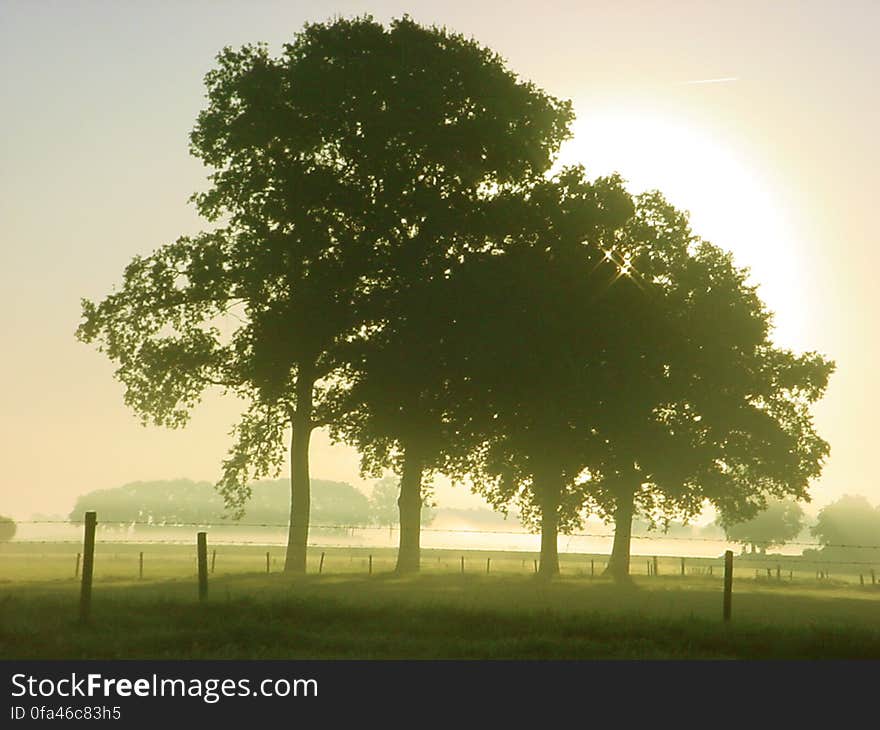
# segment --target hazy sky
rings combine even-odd
[[[473,36],[505,57],[513,70],[557,96],[574,100],[576,138],[564,149],[564,159],[581,161],[595,175],[620,170],[635,191],[656,187],[691,214],[696,233],[734,252],[739,265],[749,266],[778,322],[777,341],[788,347],[821,351],[838,363],[825,399],[815,410],[821,434],[831,442],[832,456],[812,491],[817,507],[847,493],[861,493],[878,504],[880,492],[871,463],[880,393],[875,364],[880,358],[876,195],[880,189],[880,94],[878,90],[880,3],[874,2],[623,2],[304,2],[100,2],[0,0],[0,302],[3,312],[0,514],[66,513],[79,493],[135,480],[186,477],[215,480],[239,405],[209,396],[183,432],[142,427],[124,405],[108,359],[74,339],[82,297],[100,299],[119,283],[127,261],[204,226],[186,199],[205,184],[203,167],[187,153],[188,134],[203,103],[202,79],[222,46],[267,40],[275,52],[307,22],[368,12],[383,21],[404,13]],[[312,475],[358,484],[357,455],[316,433],[312,453]],[[440,486],[441,506],[468,506],[477,502],[463,491]]]

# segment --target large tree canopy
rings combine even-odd
[[[730,255],[692,235],[686,216],[673,208],[656,192],[639,197],[635,215],[623,231],[614,255],[620,258],[653,304],[645,316],[650,329],[663,333],[664,344],[630,361],[635,368],[612,368],[617,381],[594,422],[604,445],[599,459],[590,465],[599,475],[590,489],[590,505],[616,522],[615,542],[608,572],[623,580],[628,572],[630,530],[634,512],[662,518],[695,516],[707,499],[732,520],[748,519],[765,506],[769,497],[806,499],[809,480],[819,474],[829,446],[816,434],[809,406],[821,396],[834,365],[815,353],[799,355],[774,347],[770,338],[772,317],[747,281],[747,272],[736,268]],[[643,348],[641,337],[625,347]]]
[[[542,528],[541,573],[552,574],[558,571],[557,532],[573,526],[583,498],[583,465],[596,445],[592,413],[604,389],[599,366],[623,331],[622,322],[639,322],[632,310],[634,289],[627,283],[616,284],[618,267],[603,254],[633,209],[618,177],[588,181],[582,168],[569,168],[531,187],[524,195],[507,196],[497,202],[508,227],[500,245],[472,258],[450,275],[450,331],[444,346],[451,354],[451,418],[454,448],[449,454],[449,468],[459,477],[472,477],[478,490],[498,508],[517,501],[522,516]]]
[[[117,365],[116,375],[126,387],[126,401],[146,420],[169,426],[181,426],[206,387],[213,384],[235,392],[251,405],[236,430],[236,441],[225,463],[220,489],[233,509],[245,505],[251,479],[278,472],[284,456],[283,431],[291,426],[291,507],[287,570],[305,571],[310,504],[308,454],[311,430],[334,418],[335,392],[350,343],[375,333],[393,314],[395,294],[430,268],[442,270],[456,255],[457,233],[485,220],[487,199],[545,171],[571,120],[570,107],[517,78],[493,52],[459,35],[401,18],[386,28],[368,17],[309,25],[274,59],[263,44],[224,50],[206,79],[208,103],[191,135],[192,153],[213,169],[210,189],[194,198],[200,214],[218,225],[213,231],[182,239],[130,264],[121,289],[98,304],[84,302],[79,338],[99,345]]]
[[[557,190],[533,234],[513,238],[501,252],[465,269],[473,284],[456,301],[480,300],[478,322],[469,324],[470,340],[463,353],[462,390],[471,387],[470,407],[460,410],[455,422],[471,444],[466,464],[481,490],[499,507],[519,500],[521,512],[542,529],[542,573],[556,573],[556,532],[574,527],[587,507],[618,522],[610,572],[620,577],[628,572],[631,522],[636,509],[649,517],[694,516],[707,500],[744,520],[763,507],[768,496],[806,498],[809,480],[819,472],[828,448],[813,427],[809,406],[823,393],[832,365],[814,353],[798,356],[772,346],[769,314],[729,255],[692,235],[686,218],[655,192],[638,197],[625,215],[603,230],[582,228],[598,210],[624,210],[618,188],[615,205],[600,205],[580,172],[571,171],[544,190]]]

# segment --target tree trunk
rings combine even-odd
[[[396,571],[400,574],[419,572],[420,567],[420,527],[422,500],[421,486],[423,470],[423,463],[416,450],[409,446],[404,448],[404,460],[400,486],[400,494],[398,499],[400,531],[399,538],[399,546]]]
[[[306,377],[301,367],[296,384],[296,407],[292,416],[291,453],[291,505],[288,542],[285,565],[285,572],[302,574],[306,572],[307,549],[310,513],[309,443],[312,430],[312,397],[313,381],[311,377]]]
[[[548,578],[559,575],[559,564],[557,538],[558,534],[558,513],[556,505],[546,505],[542,507],[541,526],[541,550],[539,568],[539,575]]]
[[[632,528],[632,522],[634,514],[634,490],[624,490],[617,496],[615,515],[615,529],[611,557],[604,573],[619,583],[631,583],[630,572],[630,559]]]
[[[539,577],[550,578],[559,574],[558,542],[558,524],[559,498],[560,488],[557,479],[545,478],[539,486],[540,490],[538,495],[541,501],[541,548],[539,568]]]

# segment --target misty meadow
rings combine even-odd
[[[872,425],[844,415],[840,392],[875,403],[878,391],[858,392],[853,350],[835,338],[849,326],[792,313],[804,297],[831,312],[844,297],[816,285],[804,296],[809,270],[833,271],[790,243],[803,272],[785,260],[778,211],[725,208],[712,225],[697,225],[711,207],[762,187],[725,169],[701,134],[676,125],[674,156],[643,154],[671,190],[632,183],[639,170],[626,153],[593,167],[583,135],[591,113],[559,79],[549,91],[477,37],[404,14],[300,21],[282,38],[215,44],[207,73],[175,90],[190,106],[188,150],[199,171],[185,174],[193,218],[163,218],[159,184],[139,192],[137,214],[106,240],[124,240],[128,226],[163,235],[98,257],[88,276],[70,271],[79,304],[65,299],[82,391],[106,392],[67,425],[76,450],[52,456],[53,483],[82,467],[50,500],[9,483],[10,517],[0,518],[0,654],[11,658],[880,659],[880,499],[855,446]],[[665,82],[673,107],[715,110],[739,130],[756,125],[750,103],[731,112],[742,78],[710,75]],[[618,111],[607,149],[641,150],[631,127],[646,116]],[[120,411],[151,433],[129,450]],[[834,486],[825,488],[838,436],[845,446]],[[679,175],[695,169],[694,196],[682,195]],[[751,244],[764,266],[744,265]],[[32,469],[50,469],[44,457],[33,457]],[[717,177],[702,177],[708,159]]]

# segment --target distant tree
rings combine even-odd
[[[163,481],[131,483],[114,488],[93,491],[79,497],[70,515],[71,520],[81,520],[85,511],[95,510],[102,524],[142,522],[157,524],[206,523],[225,524],[229,516],[222,498],[211,483],[181,479]],[[323,480],[311,480],[313,520],[326,525],[364,525],[370,522],[369,502],[364,495],[348,483]],[[259,481],[250,485],[251,496],[245,505],[249,523],[285,525],[289,515],[289,482],[286,478],[270,481]]]
[[[773,546],[781,546],[796,537],[804,527],[804,513],[800,505],[791,499],[770,501],[765,509],[761,510],[756,516],[746,521],[727,523],[722,518],[721,525],[724,529],[727,539],[745,546],[751,546],[751,553],[756,552],[756,548],[762,553]]]
[[[192,523],[221,521],[224,516],[224,502],[210,482],[197,482],[187,479],[171,480],[133,482],[113,488],[94,490],[78,497],[68,519],[73,521],[82,520],[85,511],[96,511],[100,524],[142,522],[161,524]]]
[[[16,523],[12,518],[0,515],[0,542],[6,542],[12,540],[16,533]]]
[[[352,526],[359,526],[368,525],[371,520],[369,500],[362,492],[346,482],[311,480],[313,520],[316,524]],[[289,486],[284,479],[283,491],[289,491]]]
[[[399,501],[401,493],[399,477],[387,476],[375,483],[372,489],[370,497],[370,512],[373,521],[382,526],[391,527],[399,524],[400,513],[399,508]],[[420,513],[420,525],[426,525],[431,523],[436,513],[430,500],[430,494],[425,492]]]
[[[823,546],[823,552],[854,555],[858,554],[866,559],[876,559],[880,554],[880,515],[880,508],[873,507],[865,497],[858,495],[846,495],[826,506],[819,512],[816,523],[811,529],[811,533],[818,538]]]
[[[400,480],[395,477],[385,477],[375,483],[371,491],[370,502],[371,515],[374,521],[380,525],[390,527],[399,523],[399,515],[398,500],[400,492]]]

